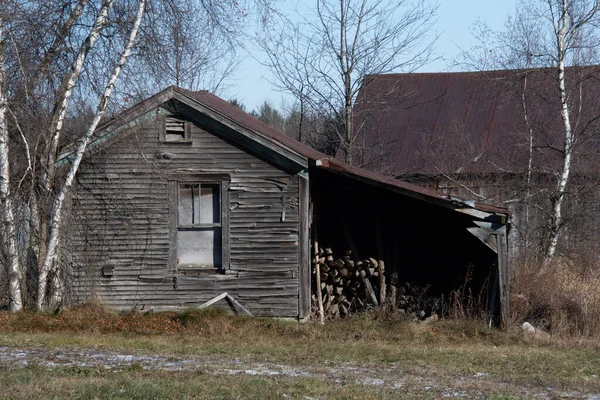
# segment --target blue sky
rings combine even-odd
[[[474,43],[471,30],[475,21],[480,20],[486,22],[492,29],[501,29],[507,17],[514,12],[517,0],[439,0],[437,31],[441,35],[436,44],[436,54],[441,58],[423,67],[421,72],[438,72],[449,71],[452,61],[459,53],[461,48],[466,50]],[[287,104],[291,104],[292,99],[287,95],[275,90],[269,81],[273,79],[268,69],[260,65],[256,58],[261,59],[261,54],[248,42],[247,50],[240,54],[242,61],[232,78],[228,82],[230,87],[221,95],[226,98],[236,98],[246,105],[248,110],[256,109],[265,100],[269,100],[271,104],[281,109]],[[300,7],[312,4],[315,0],[301,0],[297,2]],[[295,2],[288,0],[282,7],[293,10]]]

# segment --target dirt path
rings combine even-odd
[[[551,399],[560,398],[600,400],[600,393],[595,394],[519,385],[502,381],[502,379],[483,373],[479,373],[469,376],[448,376],[416,375],[402,370],[394,363],[367,366],[347,363],[333,363],[327,362],[319,366],[292,366],[266,362],[259,363],[248,362],[235,358],[204,356],[186,357],[176,356],[172,357],[87,349],[74,348],[63,350],[52,350],[41,347],[24,348],[0,347],[0,366],[25,367],[35,365],[39,367],[52,368],[84,367],[117,370],[133,366],[148,370],[183,371],[202,371],[215,374],[238,375],[275,376],[319,379],[339,385],[354,383],[385,388],[391,390],[397,390],[401,393],[428,394],[435,398],[486,399],[489,393],[509,393],[517,398],[530,399]]]

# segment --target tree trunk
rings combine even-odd
[[[351,114],[346,114],[345,119],[346,119],[345,124],[345,146],[344,144],[345,150],[345,163],[352,166],[353,161],[353,157],[352,153],[353,149],[353,144],[351,139],[352,131],[351,133],[352,125],[350,119]]]
[[[524,230],[525,242],[525,248],[528,248],[530,239],[529,237],[531,233],[529,222],[530,218],[530,206],[531,190],[533,167],[533,156],[534,132],[529,120],[529,112],[526,100],[526,94],[528,79],[527,72],[523,81],[523,89],[521,98],[525,122],[528,129],[528,165],[527,169],[526,192],[524,201],[525,207],[525,226]]]
[[[574,140],[571,124],[565,78],[566,32],[567,32],[568,16],[567,0],[562,0],[562,14],[558,24],[557,36],[558,54],[558,85],[561,107],[561,115],[564,131],[564,146],[563,163],[553,203],[550,227],[549,243],[547,248],[545,264],[551,261],[555,255],[562,223],[562,204],[565,196],[570,174],[572,155]]]
[[[47,231],[45,221],[42,221],[42,217],[46,216],[40,206],[38,196],[36,191],[37,183],[34,178],[32,185],[29,197],[29,222],[27,220],[29,232],[29,246],[28,248],[30,252],[29,257],[28,273],[32,281],[37,283],[39,275],[45,255],[46,245],[46,235]],[[37,292],[37,288],[32,288],[29,297],[35,298]]]
[[[300,105],[300,117],[298,131],[297,139],[300,143],[302,142],[303,134],[303,130],[304,114],[305,110],[304,99],[303,88],[301,88]]]
[[[3,241],[2,245],[4,252],[8,278],[9,304],[10,311],[17,311],[21,310],[23,306],[21,290],[21,264],[19,258],[17,238],[17,232],[14,214],[14,210],[10,190],[9,145],[9,139],[8,128],[6,118],[6,112],[8,107],[6,93],[6,79],[4,65],[3,28],[1,19],[0,22],[0,202],[2,207],[3,227]]]

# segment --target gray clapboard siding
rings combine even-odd
[[[192,124],[190,128],[192,143],[180,144],[160,143],[156,121],[151,121],[129,133],[83,163],[78,174],[73,209],[78,223],[72,234],[75,295],[79,300],[94,295],[100,297],[107,306],[125,310],[133,308],[167,310],[198,305],[225,291],[236,298],[255,315],[298,317],[299,241],[299,178]],[[172,254],[175,248],[172,242],[170,218],[177,208],[170,205],[169,182],[184,176],[208,174],[229,174],[229,262],[227,274],[186,271],[173,271]],[[112,267],[112,277],[102,277],[103,267]]]

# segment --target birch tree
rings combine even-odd
[[[573,118],[570,107],[570,101],[565,76],[565,68],[570,52],[575,52],[581,49],[584,50],[586,46],[583,42],[586,27],[600,22],[597,17],[600,4],[597,0],[591,3],[563,0],[559,4],[555,4],[550,0],[548,0],[549,13],[556,39],[556,63],[558,90],[560,98],[560,113],[563,124],[564,134],[564,141],[562,169],[559,175],[556,194],[553,200],[553,206],[550,229],[549,243],[546,254],[546,261],[550,261],[556,253],[560,231],[563,221],[562,205],[564,201],[570,177],[574,146],[576,139],[573,129]],[[576,53],[574,62],[579,61]]]
[[[16,232],[16,228],[12,197],[10,190],[10,167],[8,159],[9,151],[9,136],[7,122],[6,76],[4,66],[4,49],[3,22],[0,18],[0,200],[2,207],[3,226],[2,237],[2,247],[5,263],[8,282],[9,298],[9,309],[12,311],[19,311],[23,307],[20,287],[21,281],[20,261],[17,247]]]
[[[86,146],[106,108],[110,96],[122,67],[130,54],[144,14],[146,0],[139,0],[137,11],[127,43],[115,67],[110,75],[103,95],[100,99],[96,113],[87,131],[80,139],[77,149],[77,156],[68,169],[66,179],[61,183],[55,179],[55,160],[73,92],[80,76],[87,58],[108,22],[108,16],[116,0],[104,0],[88,33],[83,39],[69,69],[65,76],[54,102],[54,107],[47,132],[48,139],[43,159],[39,160],[43,167],[41,174],[42,193],[47,198],[54,198],[52,208],[48,218],[50,224],[41,228],[49,234],[43,236],[45,241],[38,249],[43,248],[43,254],[38,254],[43,261],[39,272],[36,308],[41,311],[48,305],[46,299],[48,276],[52,272],[54,286],[52,291],[55,305],[59,303],[62,296],[62,288],[61,275],[57,261],[59,238],[65,199],[70,189]],[[22,281],[21,271],[22,267],[17,249],[15,216],[15,204],[10,192],[11,178],[9,167],[11,162],[20,159],[10,153],[8,145],[9,137],[6,121],[6,111],[8,102],[3,89],[0,101],[3,107],[0,111],[0,163],[2,179],[1,193],[4,222],[5,259],[8,266],[9,286],[9,303],[12,310],[22,309],[23,300],[20,288]],[[49,66],[54,56],[49,52],[55,52],[63,45],[76,21],[81,17],[86,1],[79,1],[60,30],[53,44],[43,58],[38,68],[45,68]],[[24,88],[25,98],[36,85]],[[21,55],[17,53],[17,65],[22,63]],[[3,72],[1,86],[5,89],[6,85]],[[29,149],[26,136],[22,135],[23,140]],[[36,74],[33,79],[37,81],[40,75]],[[15,124],[19,126],[19,121],[15,116]],[[25,75],[24,68],[20,67],[21,73]],[[35,180],[31,182],[35,188]],[[40,212],[35,210],[36,216]]]
[[[50,271],[54,270],[54,287],[52,304],[57,305],[62,301],[62,283],[60,267],[58,260],[58,248],[62,217],[66,195],[70,190],[89,141],[96,129],[103,115],[122,68],[130,55],[143,17],[146,4],[146,0],[140,0],[134,23],[127,42],[109,78],[98,104],[94,117],[87,130],[77,145],[75,156],[71,163],[64,182],[58,192],[52,209],[48,243],[45,258],[39,276],[38,282],[37,309],[44,310],[46,295],[46,287]],[[90,36],[85,40],[80,53],[87,50],[85,44],[93,43],[92,38],[100,33],[102,25],[106,23],[106,17],[108,9],[112,5],[112,1],[108,0],[103,6],[97,19],[90,32]],[[72,89],[74,77],[72,76],[79,73],[75,72],[67,78],[67,91]],[[79,71],[82,58],[78,56],[71,71]],[[65,104],[63,99],[61,107]],[[52,160],[52,167],[55,161]]]
[[[105,114],[117,111],[121,100],[136,96],[140,79],[136,75],[147,77],[149,71],[169,67],[155,63],[170,63],[170,58],[151,53],[161,49],[149,45],[160,37],[162,29],[173,28],[187,47],[180,47],[177,79],[185,77],[184,69],[198,69],[194,59],[183,59],[184,52],[193,52],[190,43],[209,43],[214,54],[226,54],[235,42],[234,34],[242,24],[247,9],[240,3],[216,3],[199,0],[5,0],[0,11],[0,204],[2,214],[1,249],[10,309],[16,311],[26,306],[42,310],[53,309],[64,303],[67,275],[61,255],[65,252],[60,238],[69,233],[64,229],[65,209],[87,146]],[[67,148],[73,151],[68,163],[57,169],[55,160]],[[150,79],[144,90],[152,93],[164,88],[165,81],[153,82],[162,87],[153,87]],[[202,65],[206,76],[218,68],[210,60]],[[250,2],[258,11],[268,0],[255,0]],[[214,36],[229,42],[228,47],[218,48],[221,42],[211,41]],[[189,85],[201,85],[195,79],[188,80]],[[166,8],[178,11],[168,15],[163,12]],[[188,5],[194,5],[193,12],[189,12]],[[184,29],[192,24],[195,29]]]
[[[529,218],[529,202],[532,196],[532,171],[551,172],[556,178],[556,184],[549,194],[550,206],[547,211],[548,221],[542,255],[545,265],[553,260],[557,254],[560,239],[567,221],[565,217],[565,201],[569,195],[574,165],[578,156],[577,149],[585,150],[585,144],[593,135],[600,112],[593,110],[596,104],[586,104],[584,97],[587,85],[598,78],[594,70],[586,67],[597,64],[600,45],[599,25],[600,21],[600,2],[596,0],[527,0],[519,5],[514,16],[508,19],[505,30],[493,31],[482,24],[477,25],[478,45],[463,55],[466,60],[461,63],[480,69],[520,69],[523,76],[520,94],[525,125],[527,129],[529,153],[527,175],[527,190],[524,200],[527,206],[526,217]],[[536,106],[531,99],[539,96],[530,89],[529,76],[547,73],[550,77],[544,81],[554,86],[551,96],[543,99],[545,110],[549,103],[554,115],[536,115]],[[536,165],[535,151],[554,151],[560,154],[560,161],[552,170],[548,170],[550,163],[546,160],[545,165]],[[560,138],[560,146],[556,147],[550,145],[552,139]],[[548,119],[555,124],[548,129]]]
[[[411,72],[430,61],[436,36],[430,32],[435,22],[437,6],[429,6],[422,0],[414,2],[378,0],[316,0],[313,10],[300,10],[294,19],[301,22],[293,23],[289,17],[281,16],[280,24],[267,33],[259,42],[267,57],[266,65],[271,69],[280,88],[293,94],[304,112],[330,116],[331,121],[337,121],[331,127],[337,135],[340,148],[343,152],[346,164],[352,164],[357,140],[362,126],[354,120],[352,112],[358,91],[363,81],[368,75],[392,72]]]

